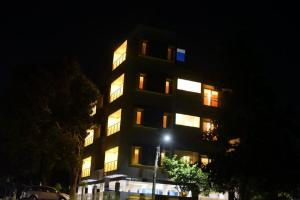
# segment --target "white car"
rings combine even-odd
[[[20,198],[22,200],[70,200],[70,196],[67,194],[58,192],[55,188],[50,187],[46,186],[28,186],[30,187],[26,187],[22,192]]]

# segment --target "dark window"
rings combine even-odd
[[[146,126],[150,127],[159,128],[163,125],[160,124],[162,123],[161,121],[163,114],[164,113],[159,110],[158,110],[151,108],[144,108],[143,117],[143,125]]]
[[[146,146],[141,148],[141,164],[144,165],[149,165],[153,166],[155,161],[156,148],[155,147],[147,146]]]
[[[166,59],[166,52],[168,48],[168,45],[165,43],[153,41],[153,43],[151,40],[151,43],[148,43],[148,47],[149,51],[147,55],[158,58],[165,59]]]

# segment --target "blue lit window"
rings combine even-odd
[[[176,56],[176,60],[182,62],[186,61],[185,60],[185,49],[183,49],[177,48]]]

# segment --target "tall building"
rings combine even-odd
[[[222,106],[222,92],[221,88],[213,84],[202,75],[200,70],[196,70],[189,65],[190,53],[182,46],[178,46],[174,33],[143,26],[138,26],[129,36],[119,43],[114,51],[112,61],[111,72],[107,79],[109,87],[105,93],[102,107],[97,109],[98,125],[88,130],[88,135],[85,141],[85,146],[81,180],[87,183],[86,189],[80,188],[78,193],[94,193],[94,190],[102,191],[106,189],[112,190],[117,189],[124,192],[139,193],[152,193],[153,168],[157,146],[161,146],[160,163],[163,156],[175,154],[192,163],[199,162],[204,165],[210,162],[210,155],[217,151],[213,143],[218,138],[209,134],[216,124],[214,123],[218,116]],[[178,195],[175,185],[167,178],[166,174],[158,172],[156,189],[155,194]],[[168,142],[164,142],[161,137],[168,133],[172,139]]]

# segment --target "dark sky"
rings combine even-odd
[[[220,3],[216,1],[210,3],[206,1],[186,4],[188,1],[177,2],[173,1],[164,3],[152,1],[131,5],[115,1],[110,3],[100,1],[93,3],[87,1],[75,2],[64,2],[46,1],[34,2],[24,1],[20,2],[11,2],[0,6],[1,17],[0,22],[0,44],[1,54],[0,58],[1,76],[1,88],[10,78],[9,74],[11,65],[44,62],[50,59],[66,55],[77,56],[80,60],[85,72],[97,83],[103,76],[102,69],[111,66],[112,52],[113,46],[138,24],[144,24],[175,31],[185,43],[194,57],[201,56],[203,66],[215,67],[226,62],[226,56],[238,52],[249,52],[245,49],[254,50],[261,58],[264,63],[266,70],[270,72],[270,78],[276,80],[281,78],[289,84],[296,84],[297,70],[299,63],[298,59],[299,47],[299,27],[297,6],[286,3],[276,4],[268,2],[250,3],[233,3],[227,2]]]

